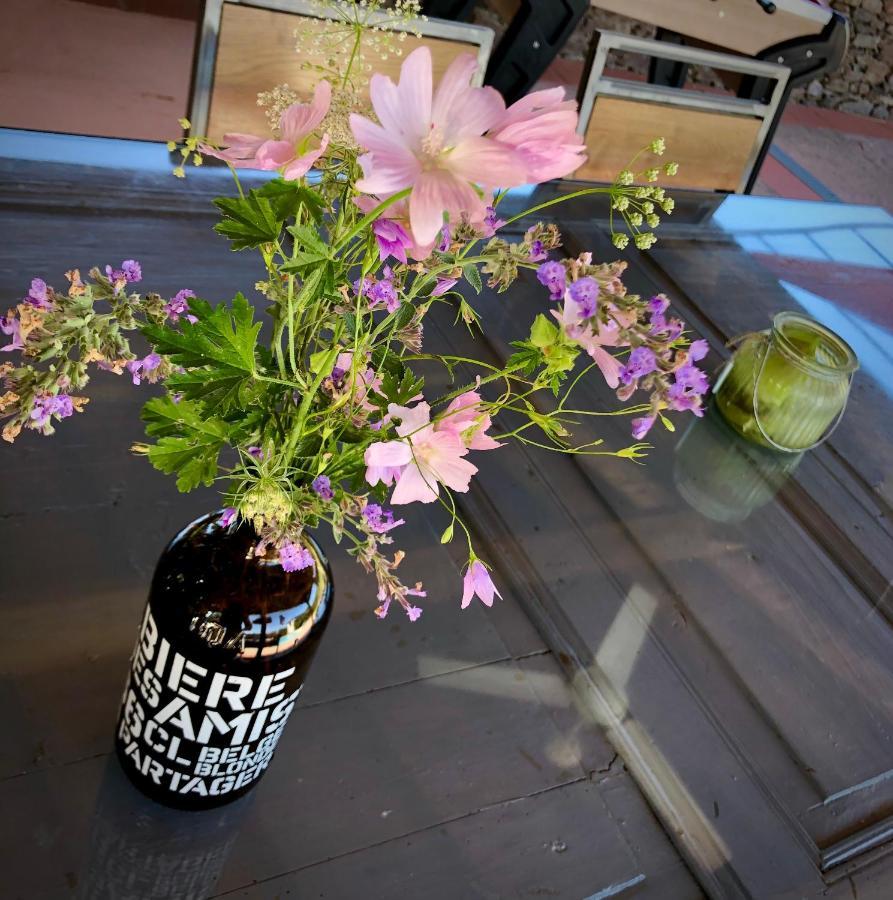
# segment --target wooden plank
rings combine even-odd
[[[614,754],[605,741],[577,720],[577,737],[586,731],[586,751],[577,747],[573,730],[563,732],[540,695],[552,696],[561,716],[570,710],[569,691],[557,666],[548,656],[524,663],[500,662],[296,710],[272,765],[250,800],[218,820],[221,831],[239,830],[238,841],[219,835],[228,855],[217,891],[230,891],[468,815],[480,809],[532,796],[587,777],[586,767],[607,768]],[[162,877],[165,867],[186,878],[192,858],[183,835],[184,822],[197,826],[218,816],[162,811],[104,768],[118,763],[99,757],[0,781],[0,806],[17,812],[0,821],[0,856],[6,881],[24,898],[65,895],[64,882],[78,881],[84,896],[96,896],[85,877],[105,877],[96,869],[97,833],[118,832],[116,857],[140,859],[144,888]],[[561,838],[550,825],[545,836],[534,820],[527,825],[528,842]],[[204,858],[214,834],[196,836]]]
[[[650,852],[633,857],[623,840],[621,829],[643,830],[648,810],[636,810],[639,815],[624,823],[606,812],[601,785],[583,781],[485,809],[476,814],[286,875],[237,892],[237,897],[279,899],[292,896],[351,897],[363,884],[363,897],[389,900],[402,894],[434,900],[540,896],[573,900],[594,896],[653,898],[663,900],[695,900],[703,895],[674,853],[675,866],[658,865]],[[669,843],[654,822],[646,840],[654,836],[666,847]],[[624,775],[623,784],[628,792],[632,781]]]
[[[222,14],[207,133],[212,140],[220,141],[225,132],[267,134],[270,128],[264,112],[257,104],[257,93],[285,83],[302,95],[310,96],[321,74],[311,66],[326,65],[329,53],[325,48],[313,51],[313,36],[322,32],[342,34],[341,45],[347,45],[340,66],[346,66],[352,37],[345,29],[314,17],[224,2]],[[453,40],[407,35],[405,40],[396,45],[402,52],[383,61],[374,49],[367,50],[368,60],[376,71],[396,79],[403,59],[412,50],[425,44],[431,50],[435,83],[458,53],[477,53],[477,45]],[[296,49],[296,29],[309,36],[301,45],[300,56]]]
[[[704,190],[737,191],[757,141],[761,119],[698,110],[601,95],[596,98],[585,136],[588,152],[587,161],[574,174],[574,178],[611,183],[637,153],[660,135],[665,138],[673,160],[679,163],[679,172],[674,178],[674,187]]]
[[[716,0],[706,5],[700,0],[592,0],[593,6],[679,33],[745,55],[754,56],[767,47],[793,39],[818,35],[830,17],[827,12],[812,5],[809,0],[777,0],[775,13],[768,15],[752,0]]]

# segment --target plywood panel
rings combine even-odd
[[[679,171],[672,181],[673,188],[737,191],[756,142],[761,123],[759,119],[656,104],[622,98],[598,96],[586,133],[588,160],[573,176],[578,179],[611,182],[639,150],[659,136],[665,137],[668,149],[667,159],[679,162]]]
[[[332,27],[329,22],[311,17],[229,3],[223,6],[207,133],[212,140],[220,140],[225,132],[267,133],[269,129],[264,111],[257,105],[257,94],[280,84],[287,84],[300,93],[309,96],[320,77],[319,72],[305,67],[307,63],[323,65],[326,56],[321,50],[316,57],[296,52],[295,29],[321,31]],[[408,35],[400,45],[402,56],[393,55],[387,60],[374,62],[375,70],[396,78],[403,58],[420,45],[428,46],[432,54],[435,83],[459,53],[477,53],[477,45],[458,41]]]
[[[777,0],[775,13],[768,15],[752,0],[632,0],[593,0],[593,6],[633,18],[740,53],[753,56],[766,48],[782,42],[810,35],[818,35],[830,17],[829,13],[807,0]]]

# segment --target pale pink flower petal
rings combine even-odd
[[[522,184],[529,180],[527,168],[520,156],[486,138],[478,137],[469,137],[457,146],[449,157],[448,164],[450,171],[461,178],[476,182],[486,190],[491,191],[502,186]],[[473,221],[482,219],[485,214],[478,216],[473,215],[470,210],[466,210]],[[485,210],[487,204],[479,198],[479,208]]]
[[[430,477],[430,473],[423,473],[417,465],[409,465],[402,472],[397,481],[391,500],[391,505],[401,505],[415,502],[430,503],[437,499],[439,492],[439,486],[436,478]]]
[[[463,581],[463,593],[461,608],[466,609],[469,605],[475,593],[486,606],[492,607],[494,597],[502,598],[494,583],[485,565],[479,560],[474,560],[466,571]]]
[[[326,133],[322,139],[319,148],[315,150],[311,150],[304,154],[295,158],[284,169],[282,175],[283,179],[288,180],[296,180],[304,176],[313,166],[316,162],[325,152],[329,143],[329,137]]]
[[[282,114],[280,121],[280,132],[284,140],[295,146],[314,131],[321,123],[329,109],[331,98],[331,87],[327,80],[321,80],[315,87],[313,100],[309,105],[297,103],[290,105]]]
[[[461,438],[468,449],[477,450],[495,449],[503,445],[485,433],[491,426],[491,417],[480,410],[481,396],[475,391],[468,391],[453,400],[446,409],[444,416],[435,426],[436,430],[450,431]]]

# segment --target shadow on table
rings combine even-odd
[[[77,896],[81,900],[170,900],[200,900],[211,894],[253,802],[251,794],[221,808],[197,812],[187,812],[166,808],[146,798],[132,786],[115,757],[107,761],[91,821],[86,866]]]

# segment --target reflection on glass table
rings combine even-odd
[[[693,420],[675,448],[673,475],[678,492],[692,508],[713,521],[731,523],[744,521],[753,511],[765,505],[773,498],[802,460],[803,453],[788,453],[757,445],[744,439],[731,428],[719,412],[715,404],[710,404],[703,418]]]

